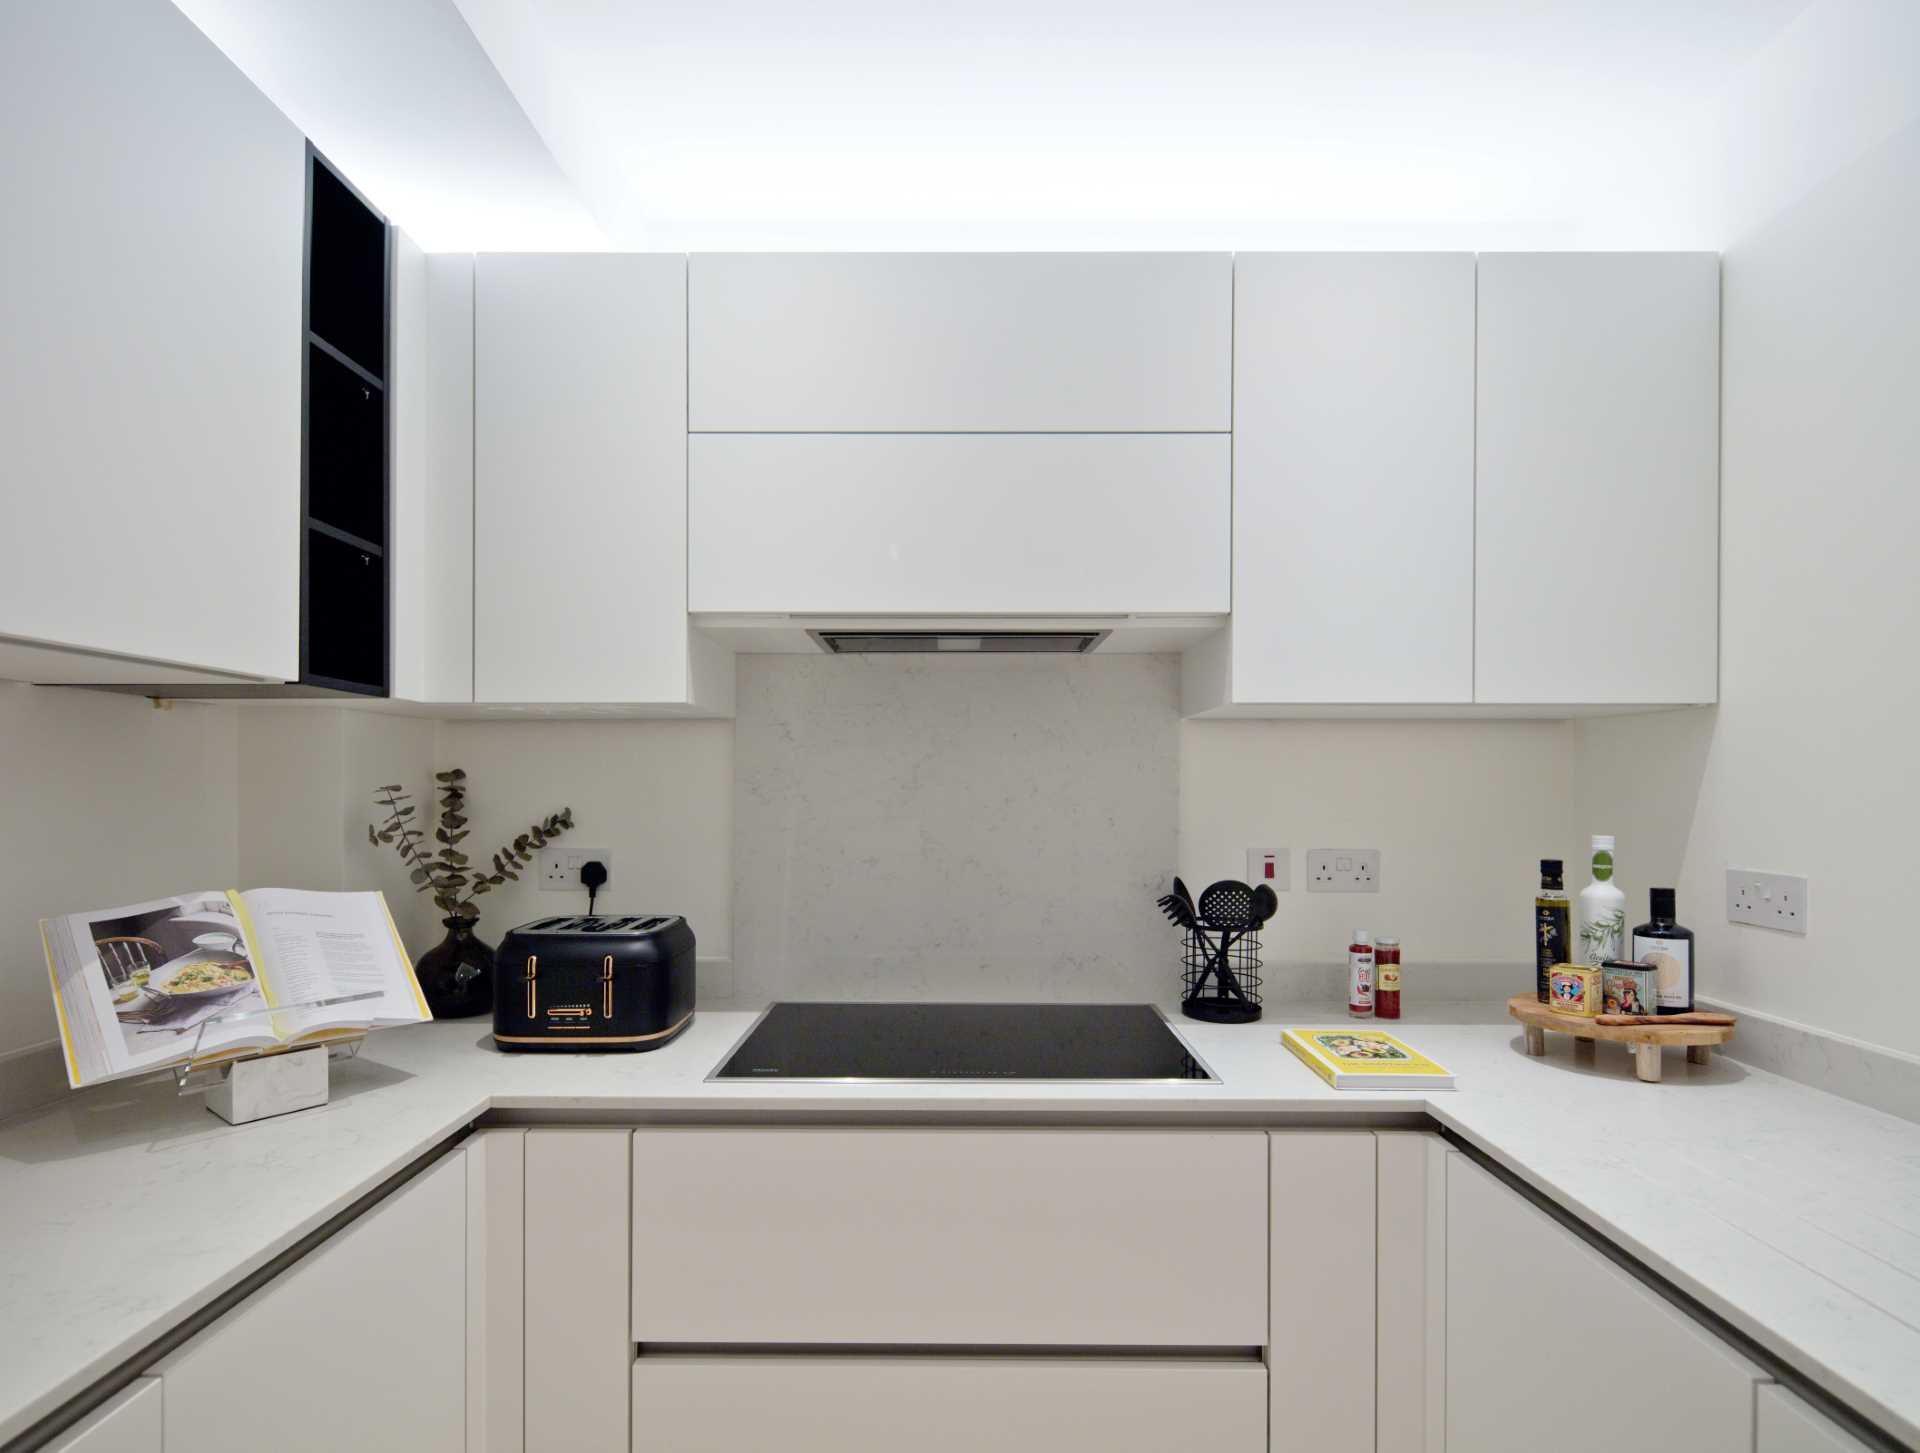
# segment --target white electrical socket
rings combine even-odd
[[[611,853],[604,849],[548,848],[540,852],[540,886],[543,891],[586,891],[580,879],[581,868],[589,861],[599,861],[608,870],[609,884],[601,886],[600,895],[603,899],[613,876]]]
[[[1803,936],[1807,933],[1808,913],[1808,881],[1805,877],[1729,868],[1726,872],[1726,914],[1729,922],[1754,925]]]
[[[1309,893],[1378,893],[1380,884],[1381,856],[1377,849],[1310,849],[1306,857],[1306,888]]]
[[[1246,851],[1246,871],[1245,882],[1254,886],[1264,883],[1277,893],[1290,891],[1290,848],[1267,849],[1248,847]]]

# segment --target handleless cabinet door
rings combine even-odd
[[[640,254],[481,255],[476,262],[474,306],[474,700],[485,703],[683,703],[691,696],[686,600],[685,261],[681,257]]]
[[[1277,1449],[1310,1448],[1317,1453],[1373,1453],[1375,1408],[1376,1154],[1374,1134],[1366,1131],[1287,1131],[1271,1133],[1269,1340],[1270,1419]]]
[[[1713,702],[1717,694],[1719,366],[1719,263],[1713,254],[1482,254],[1478,267],[1476,542],[1476,699],[1480,703],[1648,704]]]
[[[1465,1156],[1450,1154],[1447,1172],[1447,1447],[1482,1453],[1536,1453],[1543,1441],[1541,1417],[1516,1403],[1516,1389],[1537,1389],[1550,1368],[1564,1368],[1584,1396],[1556,1404],[1549,1441],[1561,1453],[1610,1453],[1647,1442],[1650,1426],[1657,1429],[1659,1445],[1702,1453],[1746,1453],[1755,1446],[1755,1388],[1764,1375],[1659,1295]],[[1657,1424],[1648,1424],[1647,1397],[1657,1401]],[[1604,1389],[1637,1389],[1631,1397],[1604,1396]]]
[[[745,432],[1132,432],[1226,431],[1231,428],[1232,268],[1229,254],[854,254],[699,254],[690,259],[690,427],[696,431]]]
[[[1868,1447],[1801,1399],[1778,1385],[1769,1384],[1759,1388],[1757,1398],[1757,1425],[1756,1453],[1868,1453]]]
[[[524,1149],[525,1315],[525,1453],[618,1453],[627,1446],[629,1431],[628,1397],[633,1347],[629,1334],[629,1252],[632,1241],[629,1202],[629,1130],[556,1128],[527,1130]]]
[[[1235,260],[1232,700],[1237,703],[1467,703],[1473,699],[1474,419],[1474,260],[1471,254],[1241,254]]]
[[[163,1396],[161,1380],[155,1377],[139,1378],[75,1426],[46,1445],[42,1453],[163,1453]]]
[[[413,1453],[465,1453],[467,1187],[463,1152],[455,1151],[383,1200],[162,1363],[166,1447],[202,1453],[327,1453],[376,1444]]]
[[[690,600],[695,611],[915,614],[1219,613],[1229,608],[1230,444],[1226,435],[782,435],[694,435],[690,442]]]
[[[1257,1360],[918,1357],[762,1356],[643,1356],[634,1364],[634,1453],[760,1453],[979,1453],[1162,1453],[1179,1448],[1205,1453],[1263,1453],[1266,1448],[1265,1372]]]
[[[635,1134],[633,1329],[639,1343],[700,1343],[1251,1348],[1265,1344],[1266,1137],[1259,1132],[1009,1129],[647,1128]]]
[[[179,9],[163,0],[63,0],[0,6],[0,177],[10,214],[0,231],[0,434],[6,509],[0,539],[0,644],[9,637],[253,679],[292,680],[299,668],[304,139],[299,131]],[[0,649],[0,671],[40,681],[192,680],[198,672],[116,669],[114,661]]]

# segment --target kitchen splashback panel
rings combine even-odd
[[[734,819],[736,999],[1166,1000],[1178,991],[1177,937],[1152,906],[1176,857],[1178,822],[1178,662],[1170,656],[940,658],[747,655],[738,657]]]

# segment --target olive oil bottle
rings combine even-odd
[[[1650,922],[1634,928],[1632,943],[1635,958],[1652,966],[1656,971],[1657,1012],[1661,1014],[1689,1013],[1694,1007],[1695,979],[1694,932],[1676,922],[1675,889],[1654,887],[1650,892]]]
[[[1540,861],[1541,885],[1535,901],[1534,924],[1536,956],[1536,997],[1541,1004],[1549,1003],[1549,976],[1554,965],[1570,962],[1571,905],[1563,884],[1563,860],[1544,859]]]

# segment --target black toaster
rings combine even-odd
[[[546,916],[510,930],[495,953],[494,1040],[504,1051],[625,1052],[659,1049],[680,1034],[693,1021],[695,997],[695,935],[683,917],[675,915]]]

